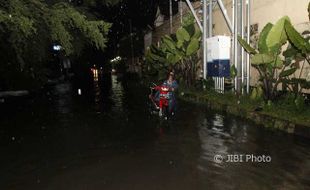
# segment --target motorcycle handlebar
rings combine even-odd
[[[174,90],[174,88],[169,87],[168,89],[170,90],[167,90],[173,92]],[[156,87],[161,87],[159,86],[153,86],[155,87],[150,87],[150,89],[156,89]]]

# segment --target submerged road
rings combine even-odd
[[[116,76],[107,76],[90,81],[80,82],[68,82],[56,85],[52,90],[50,95],[40,99],[28,100],[21,105],[13,102],[0,113],[0,190],[7,190],[145,190],[250,190],[295,190],[310,189],[310,141],[308,140],[259,127],[248,121],[228,115],[208,110],[201,106],[180,102],[178,114],[170,121],[161,121],[156,117],[149,114],[146,106],[148,89],[143,88],[137,80],[130,80],[118,81]],[[78,88],[82,88],[82,96],[77,95]]]

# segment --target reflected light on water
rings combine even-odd
[[[223,127],[223,116],[218,114],[215,114],[215,116],[213,122],[214,127],[218,128],[219,127]]]
[[[63,114],[67,114],[72,112],[72,98],[70,93],[67,92],[69,92],[73,89],[72,88],[71,84],[67,83],[62,83],[64,84],[60,84],[55,87],[54,93],[58,95],[55,99],[56,99],[56,103],[55,106],[58,110],[58,113]]]
[[[122,84],[117,80],[117,76],[115,75],[110,76],[112,77],[112,99],[114,103],[114,111],[118,111],[123,112],[123,102],[124,90]]]
[[[94,81],[98,81],[99,77],[98,76],[98,69],[92,68],[91,70],[93,74]]]
[[[91,67],[92,77],[93,75],[93,80],[94,96],[95,108],[97,111],[97,113],[101,113],[102,110],[104,110],[103,106],[107,106],[112,105],[112,110],[110,111],[117,112],[123,113],[123,106],[124,90],[122,84],[122,82],[118,80],[118,76],[116,75],[111,75],[111,87],[108,83],[109,79],[106,78],[110,76],[103,76],[102,69],[92,68]],[[106,99],[104,99],[105,94],[103,93],[111,93],[110,96],[110,101]]]
[[[206,171],[209,166],[207,164],[211,164],[217,167],[223,167],[223,165],[218,163],[214,163],[214,155],[224,155],[228,154],[228,147],[227,147],[225,142],[227,138],[229,138],[230,135],[225,132],[224,132],[223,128],[224,124],[224,119],[223,115],[215,114],[213,118],[205,118],[202,122],[201,126],[199,129],[199,135],[201,143],[201,147],[202,151],[200,157],[200,163],[197,167],[199,170]]]
[[[94,93],[95,97],[94,98],[97,111],[98,110],[100,110],[100,105],[101,107],[100,103],[101,91],[99,84],[99,82],[98,69],[94,68],[91,69],[93,76],[94,91],[95,95]]]

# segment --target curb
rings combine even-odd
[[[183,94],[178,97],[186,101],[192,102],[201,103],[206,106],[209,109],[220,111],[251,120],[252,121],[256,124],[264,127],[285,132],[287,133],[296,135],[308,138],[310,138],[310,123],[308,126],[295,123],[291,121],[279,118],[274,117],[265,113],[263,113],[255,111],[248,111],[238,106],[227,105],[223,103],[210,101],[207,97],[202,97],[192,93],[188,93],[184,92]]]

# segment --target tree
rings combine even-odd
[[[146,59],[148,64],[149,62],[150,67],[157,71],[160,79],[162,79],[166,74],[168,70],[173,69],[177,72],[179,79],[186,84],[187,88],[193,85],[196,78],[198,58],[197,53],[200,47],[200,40],[201,34],[200,30],[195,27],[194,17],[188,15],[184,20],[182,27],[179,28],[175,34],[169,36],[167,35],[161,38],[161,45],[158,47],[152,45],[150,49],[146,53]]]
[[[54,43],[61,45],[63,54],[67,56],[76,54],[82,50],[85,46],[90,45],[97,49],[104,50],[107,42],[107,37],[111,24],[101,20],[90,20],[82,13],[68,3],[51,1],[47,3],[41,0],[0,0],[0,48],[1,50],[0,57],[3,61],[0,67],[0,71],[4,72],[8,69],[14,70],[18,73],[23,74],[32,73],[33,78],[37,76],[33,72],[44,69],[44,65],[51,55],[51,48]]]
[[[114,6],[120,3],[122,0],[84,0],[83,3],[89,6],[92,5],[97,5],[98,3],[109,6]]]

